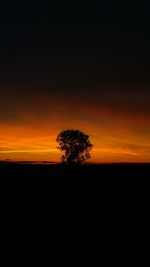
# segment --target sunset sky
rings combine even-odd
[[[56,138],[59,132],[66,129],[78,129],[88,134],[94,146],[92,152],[91,162],[150,162],[150,56],[149,9],[145,6],[115,6],[110,3],[92,6],[82,6],[70,1],[70,6],[58,5],[51,7],[39,6],[27,8],[22,6],[1,8],[0,13],[0,131],[0,160],[40,160],[59,161],[61,156],[57,148]]]

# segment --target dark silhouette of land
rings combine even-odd
[[[146,246],[148,241],[147,238],[150,231],[150,221],[149,217],[150,201],[150,164],[107,164],[75,166],[67,166],[60,164],[22,164],[7,162],[0,162],[0,180],[1,202],[1,221],[4,225],[8,223],[23,224],[49,224],[52,230],[57,229],[69,232],[95,232],[100,233],[106,239],[112,237],[112,240],[119,238],[130,240],[129,242],[135,241],[137,246]]]

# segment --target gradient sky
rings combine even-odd
[[[150,48],[150,31],[149,6],[136,6],[121,4],[116,6],[110,2],[94,5],[81,6],[78,2],[70,1],[70,5],[65,6],[57,3],[50,7],[45,6],[27,7],[22,6],[1,8],[0,13],[0,136],[0,160],[8,159],[15,160],[42,160],[59,161],[60,153],[57,149],[56,137],[59,132],[65,129],[79,129],[90,135],[91,141],[94,145],[92,152],[92,162],[150,162]]]

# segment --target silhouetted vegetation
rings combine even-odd
[[[70,164],[77,163],[75,164],[80,164],[86,160],[87,159],[91,157],[90,154],[90,150],[91,150],[93,145],[90,142],[89,136],[78,130],[64,130],[66,131],[62,131],[57,137],[56,141],[57,141],[59,145],[58,149],[59,149],[64,153],[61,158],[62,162],[65,163]]]

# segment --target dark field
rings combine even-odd
[[[49,224],[49,228],[53,231],[58,230],[64,232],[85,233],[92,232],[99,233],[104,237],[111,239],[125,239],[129,242],[134,242],[138,246],[147,246],[150,232],[150,221],[149,217],[150,209],[150,164],[115,164],[95,165],[75,166],[69,167],[61,165],[38,165],[7,163],[0,163],[0,180],[1,202],[1,222],[4,224],[37,224]]]

